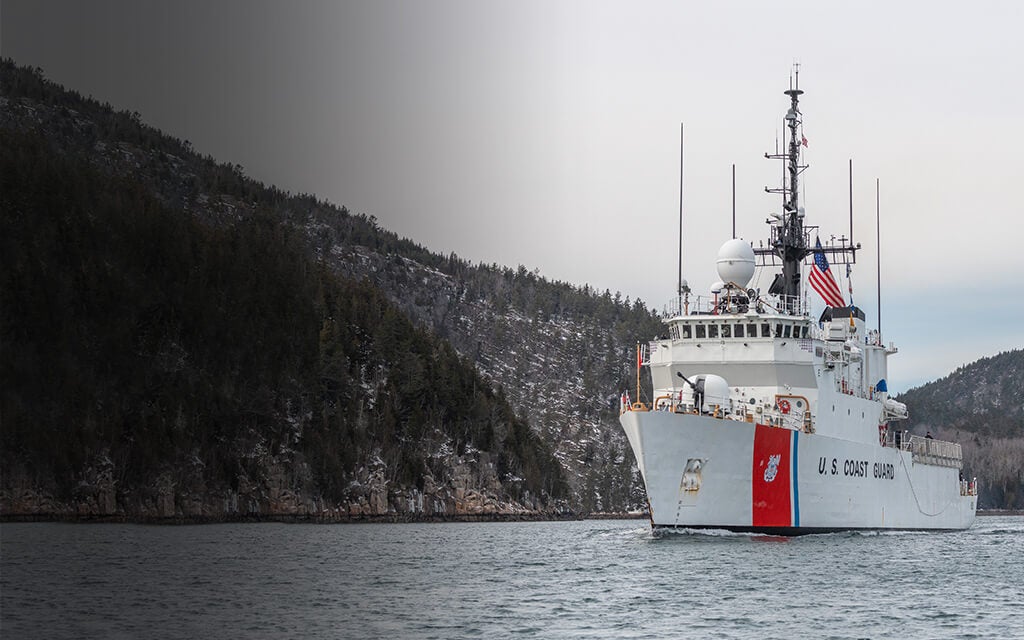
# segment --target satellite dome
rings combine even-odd
[[[719,275],[725,283],[733,283],[745,289],[754,274],[755,266],[755,255],[751,246],[746,242],[740,239],[732,239],[723,244],[718,253],[717,264],[717,270]]]
[[[717,294],[721,292],[725,287],[725,283],[721,281],[715,281],[711,286],[709,291],[713,294]]]

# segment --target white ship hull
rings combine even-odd
[[[669,411],[625,411],[620,418],[642,474],[650,504],[651,520],[653,527],[716,528],[787,535],[857,529],[954,530],[968,528],[975,521],[976,495],[962,495],[958,468],[915,461],[911,451],[765,425]]]
[[[907,406],[888,395],[888,358],[898,352],[895,344],[883,342],[880,326],[869,332],[864,311],[852,303],[852,282],[847,282],[850,300],[846,300],[830,264],[845,265],[848,280],[861,244],[853,242],[852,211],[850,237],[832,235],[822,244],[818,227],[808,224],[799,194],[799,177],[804,169],[799,85],[791,79],[785,118],[789,144],[767,157],[785,162],[783,185],[767,191],[783,195],[782,208],[766,218],[771,237],[757,246],[735,236],[720,247],[715,264],[719,280],[709,287],[710,297],[695,296],[682,275],[681,253],[678,296],[663,314],[668,334],[637,348],[636,403],[623,393],[620,418],[646,486],[653,527],[713,528],[792,534],[858,529],[955,530],[971,527],[976,513],[977,482],[962,480],[963,459],[960,445],[897,429],[899,421],[908,418]],[[813,314],[805,283],[821,298],[825,310]],[[650,402],[642,400],[641,368],[650,373]]]

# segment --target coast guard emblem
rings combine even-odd
[[[778,470],[778,466],[781,458],[781,454],[777,454],[769,456],[768,465],[764,472],[764,481],[769,483],[775,480]]]

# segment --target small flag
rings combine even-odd
[[[802,140],[801,142],[804,147],[808,147],[808,141],[806,137],[802,134]]]
[[[814,263],[811,268],[809,276],[810,284],[823,299],[829,307],[841,307],[845,306],[839,287],[831,271],[827,260],[821,246],[819,238],[816,242],[814,254]]]

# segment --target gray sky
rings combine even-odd
[[[1023,207],[1017,184],[1024,173],[1024,4],[1013,2],[622,2],[301,2],[3,2],[0,6],[0,51],[20,63],[42,67],[49,78],[122,109],[138,110],[146,122],[193,143],[198,152],[243,165],[251,176],[295,192],[308,192],[377,217],[381,224],[436,251],[479,261],[540,269],[541,275],[636,297],[659,309],[672,296],[677,277],[679,122],[686,123],[684,277],[702,294],[715,279],[714,256],[731,233],[730,165],[736,163],[738,235],[752,241],[767,238],[766,216],[780,201],[762,190],[779,182],[780,166],[762,158],[780,135],[792,62],[800,61],[808,168],[804,178],[807,218],[827,235],[848,233],[848,159],[854,162],[855,238],[865,244],[853,277],[856,303],[875,319],[874,178],[881,179],[883,330],[902,350],[891,362],[891,387],[898,391],[946,374],[962,363],[1024,345],[1024,252],[1020,251]]]

